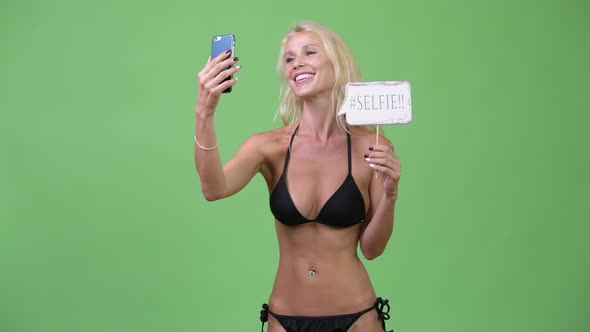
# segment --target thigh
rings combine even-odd
[[[347,332],[383,332],[382,324],[379,318],[376,310],[372,310],[359,317]]]

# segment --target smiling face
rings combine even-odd
[[[281,44],[277,66],[277,73],[285,79],[281,84],[279,112],[285,125],[291,124],[301,119],[305,101],[310,101],[317,97],[328,98],[333,105],[333,111],[338,125],[341,129],[346,130],[345,115],[337,115],[338,111],[345,100],[345,87],[348,82],[361,82],[361,74],[352,54],[342,38],[334,32],[318,23],[308,21],[295,24],[286,34]],[[298,74],[309,74],[301,77],[296,81]]]
[[[296,32],[284,43],[284,55],[283,59],[284,63],[283,73],[294,95],[303,99],[307,99],[324,96],[329,98],[335,81],[334,74],[334,67],[327,55],[321,39],[313,33],[307,32]]]

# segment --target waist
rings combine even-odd
[[[337,259],[322,257],[281,257],[278,270],[269,303],[274,312],[286,315],[313,316],[324,315],[334,315],[357,312],[371,306],[375,300],[375,293],[366,270],[356,255],[355,257],[341,257]]]

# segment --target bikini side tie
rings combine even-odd
[[[385,299],[385,300],[380,297],[378,297],[375,302],[374,306],[378,314],[378,318],[381,319],[383,330],[384,332],[394,332],[393,330],[387,331],[386,331],[385,320],[389,320],[390,318],[389,312],[390,310],[389,300]]]

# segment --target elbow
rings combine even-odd
[[[203,190],[202,193],[205,199],[210,202],[218,200],[224,198],[224,196],[219,193],[212,192]]]
[[[201,183],[201,191],[203,196],[206,200],[210,202],[218,200],[225,198],[229,196],[227,192],[224,187],[225,186],[216,185],[212,185],[204,183]]]
[[[380,253],[367,253],[363,252],[364,257],[368,260],[372,260],[380,256],[382,254]]]
[[[361,250],[363,254],[364,257],[368,260],[372,260],[378,257],[384,252],[384,248],[381,249],[372,247],[374,248],[362,247],[361,245]]]

